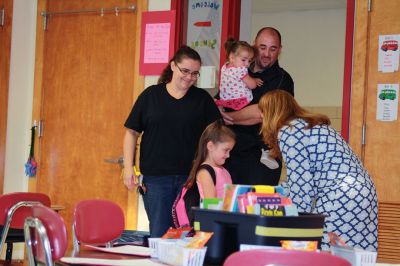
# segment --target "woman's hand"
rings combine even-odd
[[[123,173],[122,175],[124,184],[128,189],[129,190],[133,191],[135,186],[135,181],[137,184],[137,176],[132,166],[134,161],[136,145],[138,137],[139,137],[139,133],[131,129],[127,129],[124,138],[123,146],[124,160],[124,166]]]
[[[135,173],[135,172],[132,167],[127,167],[129,168],[124,168],[123,173],[123,179],[124,185],[129,189],[127,190],[133,191],[137,184],[137,177]]]

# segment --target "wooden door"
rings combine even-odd
[[[5,154],[6,133],[7,125],[8,94],[10,60],[11,39],[12,21],[12,0],[0,0],[0,12],[4,12],[4,17],[3,19],[4,23],[0,27],[0,194],[4,193],[3,192],[4,178]]]
[[[29,188],[49,194],[53,204],[65,205],[65,209],[60,212],[66,222],[68,229],[71,229],[73,209],[77,202],[84,199],[106,199],[117,203],[123,208],[128,228],[136,228],[137,194],[128,192],[120,178],[121,170],[120,165],[107,163],[104,159],[117,158],[122,155],[122,144],[125,120],[132,106],[135,92],[139,87],[135,78],[136,65],[137,25],[137,12],[126,12],[118,11],[118,13],[85,13],[49,16],[47,20],[47,29],[43,31],[43,17],[39,16],[36,35],[44,41],[37,50],[36,74],[42,77],[35,77],[35,92],[34,108],[39,109],[40,118],[43,122],[43,134],[39,142],[39,170],[36,183]],[[39,7],[48,12],[56,12],[78,10],[106,9],[136,5],[136,1],[128,0],[51,0],[47,1],[39,1]],[[40,89],[40,94],[36,93]]]
[[[376,0],[372,2],[372,9],[369,13],[367,64],[365,111],[365,123],[366,127],[365,144],[363,152],[364,156],[364,164],[373,178],[377,188],[379,203],[379,259],[383,261],[393,261],[400,262],[400,160],[400,151],[399,147],[400,141],[400,115],[396,121],[390,122],[384,122],[376,120],[377,106],[377,84],[400,84],[400,70],[393,73],[386,73],[378,72],[379,35],[385,35],[400,34],[400,21],[398,15],[400,8],[400,1],[396,0],[389,0],[381,1]]]

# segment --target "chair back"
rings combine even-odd
[[[47,263],[45,265],[53,266],[53,261],[60,259],[65,253],[68,246],[68,240],[66,227],[63,218],[57,213],[46,206],[38,205],[32,207],[32,216],[26,218],[24,226],[25,243],[26,243],[28,253],[29,265],[36,265],[36,260]]]
[[[30,206],[35,203],[39,202],[44,205],[50,207],[51,202],[49,197],[45,194],[41,193],[25,192],[16,192],[12,193],[6,194],[0,196],[0,225],[6,225],[9,211],[14,207],[19,206],[14,211],[12,217],[12,221],[9,228],[23,229],[24,225],[25,218],[31,215]],[[25,202],[25,204],[20,204],[21,206],[16,205],[21,202]]]
[[[3,249],[4,245],[7,241],[7,238],[10,228],[15,229],[21,229],[21,233],[15,233],[13,237],[13,242],[24,242],[24,238],[23,231],[25,218],[32,214],[31,210],[31,206],[41,204],[50,207],[51,202],[49,197],[45,194],[41,193],[25,192],[16,192],[12,193],[6,194],[0,196],[0,225],[2,228],[0,244],[0,253]],[[6,257],[11,257],[12,250]]]
[[[78,252],[80,243],[93,244],[106,244],[106,246],[111,246],[111,241],[119,237],[122,233],[125,227],[125,223],[124,214],[121,208],[114,202],[106,200],[92,199],[94,200],[84,200],[79,202],[75,207],[73,221],[73,229],[72,227],[74,242],[74,250]]]
[[[313,265],[336,266],[352,266],[349,262],[342,258],[325,252],[291,251],[293,250],[265,249],[261,249],[257,250],[251,250],[239,251],[232,254],[226,259],[223,265],[226,266],[238,266],[242,265],[261,266],[273,265],[288,266],[304,266]]]

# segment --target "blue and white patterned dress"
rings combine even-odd
[[[284,126],[279,132],[278,136],[279,144],[287,169],[288,180],[286,184],[289,196],[297,206],[299,211],[326,214],[324,233],[322,244],[322,249],[329,249],[327,232],[335,232],[350,246],[357,247],[373,251],[377,251],[377,226],[378,222],[377,197],[375,187],[370,177],[360,161],[348,145],[334,129],[326,125],[317,125],[310,129],[304,129],[308,124],[302,119],[291,120],[290,126]],[[315,208],[312,207],[315,199]]]

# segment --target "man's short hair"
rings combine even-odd
[[[257,40],[260,34],[264,31],[271,31],[275,33],[278,37],[279,41],[279,44],[281,44],[281,35],[279,31],[275,28],[271,27],[264,27],[260,29],[257,34],[255,40]]]

